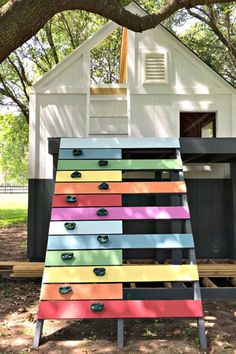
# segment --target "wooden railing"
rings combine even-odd
[[[28,193],[28,186],[0,186],[0,194],[3,193]]]

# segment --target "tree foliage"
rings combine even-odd
[[[28,155],[28,126],[22,114],[17,115],[9,114],[0,115],[0,169],[5,177],[5,183],[26,184],[28,177],[28,163],[27,159]]]
[[[209,5],[217,3],[235,3],[231,0],[172,0],[160,1],[161,5],[155,13],[141,17],[129,11],[124,7],[131,1],[125,0],[44,0],[11,0],[0,6],[0,61],[2,61],[12,52],[24,43],[38,32],[55,14],[60,13],[66,10],[83,10],[103,16],[105,18],[112,20],[120,25],[136,32],[141,32],[155,27],[167,19],[181,9],[190,9],[200,5]]]
[[[121,44],[122,32],[122,28],[119,27],[118,29],[114,31],[103,41],[91,51],[91,84],[102,84],[119,83],[119,74],[120,68],[119,64],[120,56]]]
[[[181,39],[191,48],[207,63],[211,66],[227,80],[233,85],[236,86],[236,15],[235,8],[232,4],[222,5],[206,6],[199,8],[188,10],[189,15],[199,20],[188,31],[183,34]]]
[[[29,116],[29,111],[28,107],[29,101],[29,88],[38,78],[46,73],[56,64],[83,42],[106,23],[106,20],[96,15],[85,12],[71,11],[58,14],[52,19],[29,41],[12,53],[2,64],[0,68],[0,104],[15,110],[17,110],[23,114],[28,123]],[[104,54],[108,53],[109,48],[106,46]],[[96,57],[100,56],[97,51]]]

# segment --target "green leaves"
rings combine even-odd
[[[25,119],[22,115],[5,114],[0,116],[0,169],[5,176],[5,183],[27,184],[28,176],[28,160],[27,162],[28,154],[28,126]]]

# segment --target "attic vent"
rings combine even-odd
[[[145,81],[151,82],[155,81],[156,82],[166,82],[167,77],[166,72],[166,54],[164,53],[149,53],[145,55]]]

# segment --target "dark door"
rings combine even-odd
[[[209,137],[215,137],[216,135],[216,113],[214,112],[181,112],[180,115],[180,137],[201,137],[205,138]]]

